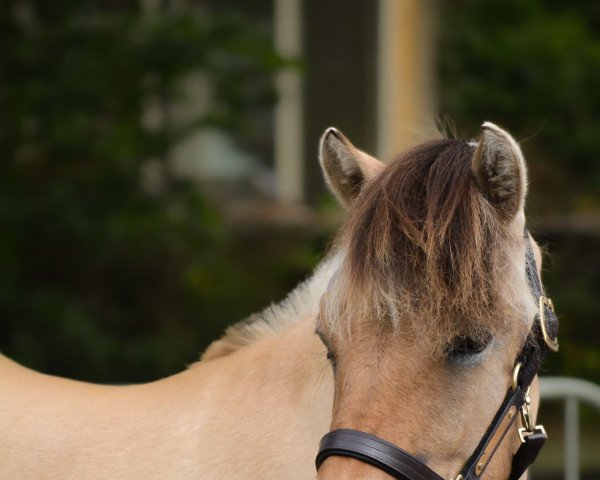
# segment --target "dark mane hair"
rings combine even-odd
[[[437,329],[445,336],[450,334],[489,335],[491,311],[498,312],[503,304],[498,283],[504,278],[502,272],[508,262],[506,251],[507,228],[502,223],[494,209],[479,191],[471,173],[471,166],[475,145],[452,139],[430,141],[406,152],[387,165],[377,178],[367,185],[352,205],[345,225],[338,239],[338,246],[347,254],[333,291],[328,292],[325,310],[329,324],[335,323],[334,317],[376,316],[391,321],[396,326],[408,317],[419,322],[435,320]]]

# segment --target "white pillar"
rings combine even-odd
[[[279,200],[285,203],[299,203],[304,200],[303,129],[303,98],[301,73],[297,69],[287,68],[278,73],[276,79],[276,86],[278,94],[278,100],[275,111],[274,146],[276,177],[276,193]],[[275,0],[274,7],[274,38],[276,51],[287,58],[300,58],[302,51],[302,23],[301,0]]]
[[[567,397],[565,403],[565,435],[564,439],[565,453],[565,480],[579,480],[579,418],[578,399],[575,397]]]
[[[434,110],[434,41],[433,34],[436,10],[435,0],[379,0],[378,25],[378,53],[377,57],[378,69],[377,114],[377,153],[381,159],[388,160],[405,148],[425,140],[432,130]]]

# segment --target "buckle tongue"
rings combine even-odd
[[[552,312],[554,312],[554,307],[553,303],[551,299],[542,295],[539,298],[539,318],[541,330],[545,344],[553,352],[557,352],[559,348],[558,338],[552,339],[549,335],[547,325],[547,321],[545,313],[545,309],[548,308]]]

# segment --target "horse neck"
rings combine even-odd
[[[248,329],[234,330],[213,345],[206,353],[201,361],[182,374],[177,381],[182,384],[198,386],[199,396],[195,396],[191,414],[198,419],[199,428],[206,443],[199,451],[213,452],[251,451],[252,478],[272,478],[268,474],[279,471],[279,478],[310,478],[314,473],[313,461],[321,436],[329,430],[333,400],[333,377],[324,346],[315,333],[315,326],[320,300],[339,264],[339,257],[332,257],[320,265],[312,277],[293,291],[284,302],[268,309],[253,320]],[[235,472],[219,472],[221,478],[235,477]],[[236,431],[235,436],[223,436],[222,431]],[[224,459],[220,465],[232,464],[231,459]],[[252,448],[248,451],[247,440],[252,439]],[[281,459],[281,470],[273,468]]]
[[[245,346],[227,355],[199,363],[185,373],[192,374],[196,371],[202,387],[201,399],[195,404],[203,444],[195,451],[206,452],[210,457],[198,459],[201,463],[219,465],[205,474],[209,478],[239,478],[239,468],[242,463],[246,478],[314,478],[314,459],[320,439],[329,429],[333,402],[333,377],[324,346],[315,333],[316,315],[307,315],[290,324],[284,330]],[[226,452],[239,452],[239,458],[233,459]],[[224,430],[235,434],[223,435]]]
[[[267,309],[253,318],[251,322],[235,326],[220,340],[211,345],[203,356],[203,361],[196,364],[198,368],[220,371],[220,375],[231,373],[237,377],[240,364],[251,366],[251,370],[245,370],[242,378],[236,378],[235,389],[239,382],[255,382],[278,391],[277,396],[281,397],[282,392],[302,392],[310,397],[323,398],[330,402],[332,397],[332,382],[330,366],[326,358],[326,349],[315,333],[316,318],[319,312],[321,298],[330,284],[331,279],[339,267],[341,260],[341,254],[335,254],[322,262],[311,277],[292,291],[284,301]],[[248,392],[252,391],[252,385],[246,385]]]

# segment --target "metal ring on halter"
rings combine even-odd
[[[520,371],[523,366],[522,362],[518,362],[515,366],[512,377],[512,385],[511,387],[513,391],[515,391],[518,385],[518,379]]]

